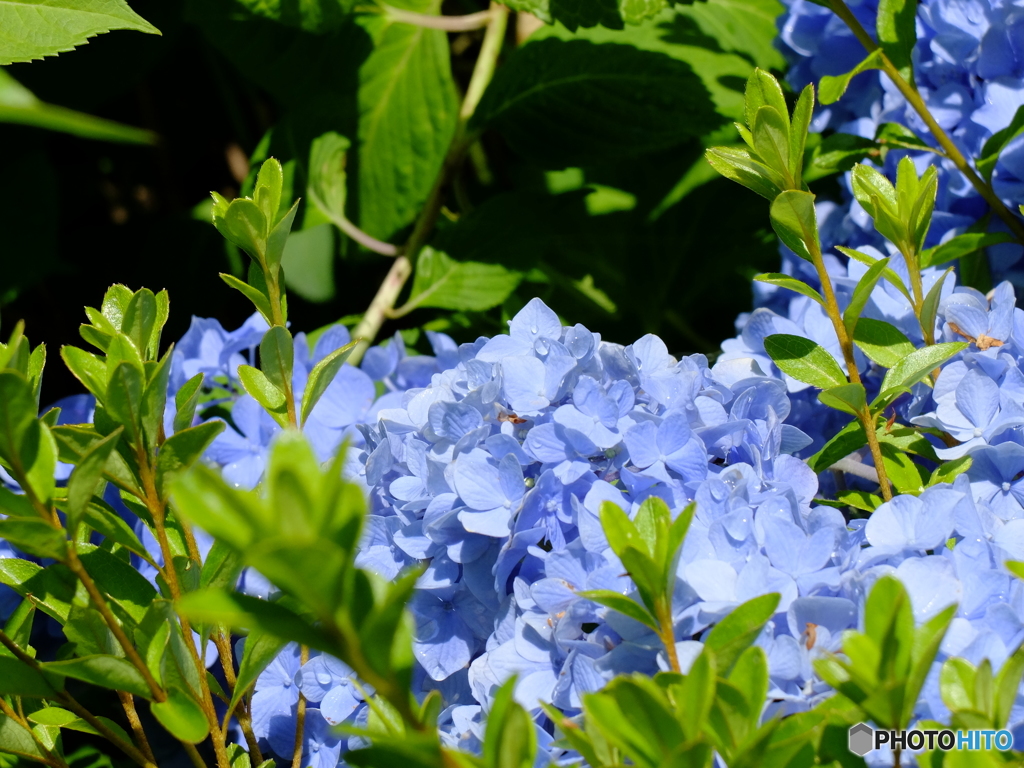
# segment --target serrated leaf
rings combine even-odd
[[[874,362],[886,368],[892,368],[900,361],[915,351],[913,343],[900,331],[892,325],[884,321],[867,318],[862,318],[857,324],[853,338],[856,345]]]
[[[129,8],[125,0],[0,0],[0,27],[3,31],[3,39],[0,43],[0,66],[18,62],[26,62],[68,51],[87,42],[90,37],[117,29],[133,30],[160,35],[158,30]]]
[[[807,338],[784,334],[774,334],[766,337],[764,341],[765,350],[780,370],[797,380],[825,390],[844,385],[848,383],[839,365],[827,350]]]
[[[850,71],[838,76],[825,76],[821,78],[819,85],[819,99],[822,105],[828,105],[836,102],[843,96],[852,78],[858,74],[868,70],[881,68],[881,53],[880,49],[871,53]]]
[[[709,92],[693,66],[664,53],[605,41],[603,35],[594,39],[535,39],[520,48],[499,68],[473,116],[472,128],[495,127],[516,151],[548,167],[562,167],[635,156],[676,146],[690,137],[702,135],[721,123],[722,118],[715,113]]]
[[[488,264],[476,262],[458,262],[442,252],[426,246],[421,251],[418,258],[409,301],[406,307],[429,307],[462,311],[482,311],[502,304],[519,283],[522,277],[520,273],[508,270],[499,264]]]
[[[360,228],[379,239],[387,239],[413,220],[427,196],[440,168],[456,125],[458,101],[450,69],[450,58],[447,35],[443,31],[367,17],[364,23],[375,43],[372,53],[359,68],[358,114]]]
[[[358,339],[330,353],[317,363],[310,372],[302,400],[300,424],[304,424],[317,403],[343,366],[348,357],[358,344]]]

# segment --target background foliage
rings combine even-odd
[[[402,243],[442,161],[483,32],[448,33],[390,21],[374,13],[348,15],[339,3],[253,0],[140,0],[131,7],[163,33],[161,38],[127,32],[99,36],[69,55],[3,69],[42,101],[153,131],[156,144],[119,144],[7,123],[0,125],[0,142],[17,149],[4,163],[0,220],[5,234],[0,317],[25,320],[33,338],[56,347],[72,341],[84,296],[97,296],[113,281],[168,289],[176,304],[167,333],[179,337],[193,314],[215,314],[230,328],[252,310],[215,276],[217,271],[241,272],[243,261],[209,226],[208,190],[233,197],[250,184],[247,159],[273,155],[285,162],[287,193],[306,198],[311,143],[329,130],[348,137],[347,216],[375,238]],[[730,123],[742,116],[742,85],[755,65],[779,71],[785,62],[772,43],[780,5],[773,0],[713,0],[667,9],[638,25],[623,25],[614,4],[520,3],[522,7],[559,20],[516,46],[525,29],[512,24],[494,82],[476,116],[484,134],[449,198],[432,245],[452,258],[500,265],[510,273],[500,284],[520,287],[481,313],[428,308],[386,326],[382,334],[429,323],[462,341],[495,331],[533,294],[608,338],[627,339],[655,331],[676,351],[713,351],[739,311],[749,308],[749,275],[774,267],[777,257],[759,201],[714,176],[701,158],[706,145],[738,141]],[[388,268],[387,260],[356,246],[304,202],[286,261],[293,319],[300,328],[310,329],[364,311]],[[78,390],[68,373],[55,367],[44,383],[45,402]],[[445,14],[483,11],[486,3],[446,2]],[[402,9],[435,13],[436,3],[405,0]]]

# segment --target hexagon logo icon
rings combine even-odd
[[[850,752],[862,757],[872,750],[873,746],[873,729],[868,725],[864,723],[858,723],[850,728],[848,734],[848,744]]]

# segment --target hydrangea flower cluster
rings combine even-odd
[[[378,379],[390,392],[349,411],[351,383],[314,409],[311,421],[342,410],[356,418],[325,425],[354,437],[348,472],[364,481],[372,505],[358,563],[389,578],[417,561],[427,564],[410,607],[416,621],[417,693],[440,690],[446,704],[440,724],[445,742],[471,749],[478,745],[496,686],[516,674],[516,697],[536,715],[542,761],[561,758],[537,702],[550,702],[572,716],[586,692],[597,690],[615,675],[668,668],[662,645],[649,629],[576,594],[590,588],[632,593],[632,584],[607,542],[598,517],[600,503],[611,500],[632,515],[646,498],[657,495],[677,514],[693,499],[698,510],[682,551],[673,606],[678,654],[684,668],[697,656],[703,632],[741,602],[770,591],[782,594],[779,610],[758,641],[768,655],[771,678],[768,713],[806,710],[831,692],[814,674],[812,660],[839,647],[843,630],[859,626],[866,592],[881,575],[894,574],[905,584],[920,622],[952,603],[961,605],[918,705],[918,716],[943,720],[948,714],[938,689],[938,665],[952,654],[1000,666],[1024,637],[1024,587],[1001,566],[1006,559],[1024,559],[1024,443],[1020,431],[1024,312],[1014,308],[1012,287],[1003,284],[991,299],[949,283],[940,309],[939,336],[976,339],[974,345],[944,368],[934,393],[919,391],[901,407],[907,417],[961,437],[949,456],[970,452],[975,465],[955,481],[885,503],[867,520],[848,520],[834,507],[815,503],[820,480],[801,458],[830,425],[801,429],[822,414],[803,385],[780,374],[763,352],[763,335],[780,331],[809,336],[829,349],[830,333],[812,304],[787,318],[759,309],[713,367],[701,354],[675,360],[658,337],[647,336],[625,348],[605,341],[581,326],[563,327],[556,314],[535,298],[510,323],[510,334],[459,346],[435,335],[435,358],[406,357],[398,338],[338,378],[349,382]],[[318,768],[333,768],[355,741],[332,732],[329,725],[366,722],[364,694],[343,663],[322,655],[302,664],[291,646],[261,676],[253,704],[254,730],[275,753],[287,757],[292,748],[299,691],[308,701],[304,758]],[[267,429],[227,432],[208,456],[228,469],[235,460],[225,447],[243,444],[256,457],[275,431]],[[880,283],[867,310],[912,333],[910,309]],[[340,329],[316,343],[313,360],[348,339]],[[1010,725],[1024,729],[1024,700],[1020,697]],[[333,444],[311,432],[321,451]],[[309,353],[299,344],[295,367]],[[245,589],[266,596],[255,583]]]
[[[978,157],[987,138],[1009,125],[1024,99],[1024,6],[1020,0],[922,0],[917,7],[917,42],[913,59],[915,82],[932,115],[967,157]],[[831,10],[808,0],[784,0],[787,11],[779,20],[779,42],[792,65],[787,79],[798,89],[825,76],[846,73],[864,58],[866,52],[846,25]],[[842,100],[818,110],[812,128],[818,131],[829,129],[873,139],[880,125],[887,123],[903,124],[932,146],[938,146],[920,117],[884,75],[874,70],[856,75]],[[927,152],[911,152],[921,172],[930,163],[940,168],[939,193],[927,246],[934,246],[974,224],[988,211],[986,204],[952,162]],[[824,249],[840,244],[858,249],[870,244],[885,252],[888,244],[874,230],[868,213],[852,198],[849,173],[842,178],[843,202],[819,202],[818,215]],[[992,177],[994,190],[1014,212],[1024,200],[1024,136],[1019,136],[1002,151]],[[988,247],[992,271],[997,278],[1024,285],[1024,251],[1019,244],[1008,243]],[[874,29],[878,6],[877,0],[861,0],[849,3],[854,14],[867,29]],[[758,285],[759,300],[781,310],[789,293]],[[907,151],[890,151],[881,170],[893,179],[897,162]],[[787,252],[785,270],[801,272],[807,267]],[[1005,225],[995,217],[990,225],[993,231],[1005,231]]]

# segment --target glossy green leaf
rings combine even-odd
[[[929,486],[935,485],[939,483],[952,483],[956,477],[970,469],[973,463],[973,459],[969,456],[965,456],[957,459],[942,463],[933,471],[928,483]]]
[[[173,429],[175,433],[185,430],[192,426],[204,382],[204,374],[200,372],[184,383],[175,396],[175,406],[176,410],[174,420]]]
[[[241,571],[243,562],[241,555],[235,549],[221,541],[215,541],[206,557],[202,567],[200,585],[205,588],[212,588],[233,587],[237,581]]]
[[[284,181],[284,171],[280,161],[275,158],[271,157],[262,163],[257,175],[252,197],[254,201],[260,209],[271,228],[277,224],[282,200],[282,192]]]
[[[914,462],[910,456],[887,443],[882,443],[880,446],[887,477],[899,493],[918,495],[926,488],[929,478],[929,473],[920,465]]]
[[[26,664],[10,655],[0,655],[0,695],[23,696],[33,698],[46,698],[53,697],[63,689],[63,682],[59,675],[47,675]],[[4,746],[0,741],[0,751]]]
[[[67,554],[67,543],[65,532],[40,519],[17,518],[19,519],[9,519],[0,520],[0,538],[29,554],[44,558],[63,560]]]
[[[26,62],[68,51],[87,42],[90,37],[117,29],[132,30],[159,35],[158,30],[129,8],[125,0],[0,0],[0,29],[4,29],[4,38],[0,46],[0,66],[18,62]]]
[[[985,143],[976,164],[977,169],[987,182],[991,182],[991,177],[1002,151],[1011,141],[1024,132],[1024,106],[1019,106],[1009,125],[993,134]]]
[[[894,326],[884,321],[867,318],[862,318],[857,324],[853,338],[856,345],[874,362],[886,368],[892,368],[909,355],[916,349],[906,336]]]
[[[106,389],[106,372],[104,362],[95,355],[79,348],[66,345],[61,348],[61,356],[69,370],[83,385],[92,394],[102,401],[105,397]]]
[[[859,383],[851,383],[821,391],[818,396],[819,401],[828,406],[855,416],[859,414],[866,405],[866,394],[863,385]]]
[[[34,605],[41,611],[62,624],[66,621],[70,610],[70,604],[75,594],[77,582],[73,575],[65,567],[52,565],[44,568],[30,561],[18,558],[2,558],[0,562],[0,582],[10,587],[21,596],[27,598],[30,594]]]
[[[968,344],[961,342],[952,342],[933,345],[916,350],[902,359],[886,373],[881,388],[882,392],[895,387],[908,387],[918,382],[953,356],[967,348]]]
[[[215,206],[214,223],[218,230],[232,243],[246,252],[261,266],[265,264],[266,241],[269,231],[266,218],[255,202],[246,198],[240,198],[230,202],[223,210],[223,216],[218,215],[219,208]]]
[[[657,621],[644,606],[625,595],[607,590],[588,590],[576,592],[579,596],[596,602],[620,613],[650,628],[655,631],[659,631],[659,625]]]
[[[151,693],[142,676],[134,666],[123,658],[103,655],[95,655],[60,661],[43,663],[45,671],[72,678],[113,690],[121,690],[143,698],[151,698]]]
[[[837,132],[819,140],[809,139],[812,143],[808,156],[807,166],[804,171],[804,180],[809,183],[830,175],[851,170],[854,165],[870,155],[879,151],[877,142],[858,136]]]
[[[279,424],[284,427],[288,426],[287,405],[284,393],[270,382],[266,375],[258,369],[247,365],[241,365],[238,370],[239,378],[246,392],[256,400],[271,416]]]
[[[819,100],[825,106],[836,102],[842,97],[853,77],[865,71],[881,68],[882,61],[880,49],[870,54],[851,70],[841,75],[835,76],[825,76],[821,78],[819,85]]]
[[[78,463],[92,445],[102,438],[92,425],[62,425],[52,429],[58,448],[58,455],[61,461],[72,463]],[[121,454],[115,451],[109,456],[104,469],[104,475],[107,480],[138,497],[144,496],[133,470]]]
[[[156,591],[149,581],[127,562],[106,550],[88,545],[78,545],[79,556],[82,563],[123,623],[141,622],[152,601],[157,595]]]
[[[240,551],[244,551],[251,547],[256,537],[257,528],[266,523],[264,509],[256,496],[229,488],[219,473],[199,463],[190,471],[178,477],[172,487],[172,498],[176,508],[182,516],[220,540]]]
[[[250,633],[245,640],[234,692],[228,707],[231,712],[256,682],[257,678],[276,657],[287,642],[271,634],[259,631]]]
[[[770,593],[750,600],[737,607],[713,627],[705,639],[705,646],[713,652],[715,661],[720,674],[728,674],[742,654],[756,639],[765,624],[771,617],[778,606],[780,596],[776,593]]]
[[[0,749],[7,753],[36,762],[44,762],[44,756],[39,746],[33,738],[32,732],[7,715],[0,715]]]
[[[757,110],[751,130],[755,150],[763,163],[787,179],[787,188],[793,185],[789,154],[790,150],[789,121],[785,118],[772,106],[764,105]]]
[[[913,0],[880,0],[877,14],[876,27],[878,43],[888,58],[908,83],[914,84],[912,61],[912,53],[917,40],[916,29],[917,1]]]
[[[793,378],[821,389],[829,389],[847,384],[847,380],[839,365],[828,351],[814,342],[803,337],[783,334],[774,334],[766,337],[764,341],[765,350],[779,369]]]
[[[300,424],[304,424],[317,403],[336,376],[353,350],[357,347],[358,341],[353,341],[327,355],[316,364],[310,372],[302,400]]]
[[[191,696],[177,689],[171,689],[166,701],[151,704],[152,713],[164,728],[176,738],[184,742],[194,744],[200,743],[209,735],[210,725],[200,706]]]
[[[132,528],[110,507],[94,499],[86,508],[84,513],[83,522],[95,531],[111,541],[124,547],[133,553],[152,563],[152,557],[137,536]]]
[[[748,149],[729,147],[715,147],[707,150],[705,157],[710,165],[723,176],[742,185],[769,200],[774,200],[781,192],[784,183],[780,177],[765,165],[752,157]]]
[[[280,604],[224,590],[203,590],[186,595],[177,605],[178,611],[198,622],[227,625],[236,628],[262,631],[287,641],[293,641],[320,649],[332,649],[333,645],[320,630],[312,626],[292,610]]]
[[[143,374],[140,369],[130,362],[122,362],[115,367],[110,379],[104,404],[108,413],[116,422],[125,427],[126,436],[137,444],[141,437],[143,401],[143,394],[145,383]]]
[[[791,120],[789,156],[790,160],[790,173],[794,179],[794,183],[799,189],[802,182],[802,172],[804,163],[806,142],[814,107],[814,90],[813,85],[808,85],[801,92],[793,111]]]
[[[220,277],[226,284],[240,292],[249,299],[267,322],[272,323],[272,312],[268,297],[258,289],[234,276],[226,273],[220,273]]]
[[[1013,238],[1005,233],[991,233],[969,232],[956,236],[942,244],[925,250],[920,253],[919,258],[921,268],[939,265],[969,255],[989,246],[1012,241]]]
[[[790,248],[795,254],[809,261],[813,261],[815,254],[820,254],[820,249],[814,201],[814,195],[808,192],[797,190],[787,190],[778,195],[772,203],[770,212],[773,229],[786,246]]]
[[[843,314],[843,318],[847,333],[852,338],[855,334],[855,330],[865,306],[870,298],[875,286],[888,266],[888,258],[883,258],[875,262],[859,280],[849,304]]]
[[[121,437],[122,428],[118,428],[108,436],[92,444],[71,473],[67,488],[67,499],[68,527],[73,531],[77,528],[94,494],[101,493],[106,483],[104,472],[108,460]]]
[[[534,764],[537,744],[534,721],[527,712],[514,698],[516,679],[513,677],[500,687],[494,697],[487,721],[483,744],[483,763],[486,768],[531,768]]]
[[[865,491],[855,490],[845,490],[837,492],[836,499],[844,504],[866,512],[872,512],[883,503],[883,498]]]
[[[766,106],[773,108],[784,120],[787,134],[789,125],[789,112],[782,89],[778,81],[773,75],[761,68],[755,68],[748,78],[744,89],[744,116],[748,127],[752,129],[755,123],[760,109]]]
[[[910,292],[899,276],[890,268],[883,269],[883,277],[892,285],[912,304],[914,304],[914,300]],[[836,249],[845,255],[868,266],[872,266],[878,259],[859,251],[841,246],[836,246]]]
[[[347,183],[346,162],[346,155],[351,146],[349,139],[334,131],[330,131],[314,139],[310,147],[308,193],[311,201],[331,217],[346,218]]]
[[[225,428],[225,423],[220,420],[212,420],[177,432],[166,440],[161,447],[157,459],[157,488],[166,495],[167,485],[176,474],[185,470],[198,460],[212,442]]]

